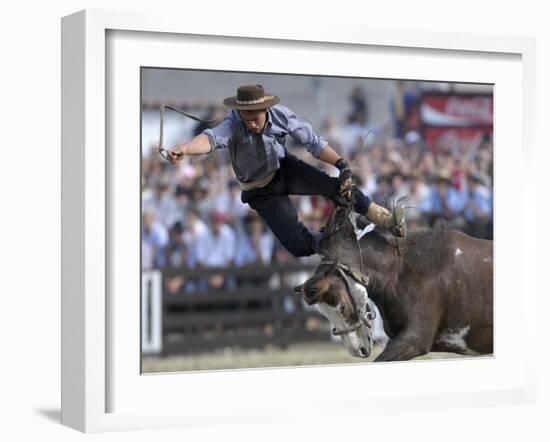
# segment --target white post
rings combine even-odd
[[[151,271],[144,271],[142,275],[141,306],[141,334],[142,354],[156,354],[162,352],[162,276],[161,272],[157,270]]]

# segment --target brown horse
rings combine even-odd
[[[369,357],[372,347],[370,328],[371,313],[366,302],[367,294],[377,306],[382,316],[385,331],[390,340],[376,361],[408,360],[432,351],[451,352],[468,355],[493,353],[493,252],[492,241],[476,239],[454,230],[430,230],[409,233],[405,239],[398,239],[373,230],[358,240],[348,209],[341,207],[334,210],[326,226],[324,262],[320,264],[311,278],[296,289],[311,304],[317,304],[321,313],[333,324],[334,333],[342,336],[345,345],[352,356]]]

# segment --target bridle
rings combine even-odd
[[[358,319],[354,324],[341,330],[333,328],[332,334],[336,336],[345,335],[355,331],[364,326],[365,326],[369,335],[369,341],[372,337],[372,321],[376,318],[376,313],[370,309],[368,301],[366,305],[367,312],[364,316],[358,313],[355,301],[358,290],[350,281],[350,277],[363,286],[368,296],[368,289],[369,277],[364,273],[364,269],[361,245],[360,244],[360,237],[356,235],[355,238],[359,256],[360,271],[347,265],[324,259],[322,263],[330,264],[337,269],[338,273],[344,281],[351,298],[355,313]],[[345,205],[340,207],[348,212],[346,215],[353,227],[354,232],[358,232],[357,224],[354,215],[350,192]],[[397,252],[396,259],[398,255],[403,255],[406,250],[406,243],[404,239],[394,236],[395,246]],[[344,228],[344,224],[324,236],[327,238],[335,234]],[[390,283],[389,278],[385,287]]]
[[[364,273],[361,249],[359,241],[356,237],[360,260],[360,270],[355,269],[348,265],[328,260],[323,260],[322,263],[328,264],[335,268],[344,281],[351,299],[355,315],[358,319],[355,323],[345,328],[339,330],[334,327],[331,333],[335,336],[340,336],[349,334],[356,331],[362,327],[366,328],[368,334],[369,342],[372,342],[372,322],[376,316],[375,312],[371,310],[367,301],[366,306],[367,311],[364,316],[358,310],[355,300],[358,290],[350,280],[350,277],[363,286],[368,297],[368,292],[367,288],[369,281],[369,277]],[[353,204],[351,195],[353,184],[348,191],[346,202],[343,208],[346,210],[348,219],[349,219],[355,231],[357,230],[357,225],[353,215]],[[331,236],[343,228],[343,225],[324,237]]]
[[[354,332],[362,327],[366,328],[369,338],[370,343],[372,340],[372,322],[376,316],[375,312],[371,310],[367,301],[366,306],[366,314],[362,314],[358,309],[355,300],[358,290],[351,281],[350,278],[363,286],[368,297],[367,287],[369,282],[369,277],[360,271],[352,268],[348,265],[326,260],[321,263],[330,265],[335,268],[344,281],[347,289],[350,296],[355,315],[358,319],[355,323],[346,328],[340,329],[333,328],[332,333],[335,336],[341,336]]]

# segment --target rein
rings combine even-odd
[[[369,340],[372,335],[372,322],[376,317],[375,312],[371,311],[368,302],[366,303],[367,312],[365,316],[361,315],[357,308],[354,295],[358,291],[349,279],[352,278],[364,287],[368,295],[369,276],[365,274],[364,269],[362,251],[359,239],[355,234],[355,239],[359,253],[360,265],[360,270],[355,269],[348,265],[328,260],[323,260],[322,263],[328,264],[334,266],[344,281],[351,298],[354,310],[358,320],[350,326],[339,330],[333,327],[332,334],[336,336],[342,336],[353,332],[362,327],[366,328],[369,335]],[[406,243],[404,239],[393,236],[395,241],[395,245],[390,242],[389,244],[395,247],[397,252],[395,256],[397,261],[399,255],[404,255],[406,248]],[[352,225],[355,233],[358,229],[356,224],[352,207],[352,201],[348,199],[348,203],[343,207],[347,213],[347,217]],[[341,225],[324,236],[328,238],[344,229],[347,225]],[[390,282],[389,277],[384,289],[384,291]]]
[[[347,197],[345,205],[340,205],[347,211],[347,216],[351,223],[355,233],[358,229],[354,216],[353,202],[350,197],[352,190],[351,188],[348,193],[348,199]],[[359,254],[360,264],[360,271],[364,274],[364,268],[363,261],[360,244],[359,240],[354,233]],[[329,233],[322,235],[324,236],[323,240],[331,237],[342,230],[347,226],[341,225]]]

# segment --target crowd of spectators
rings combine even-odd
[[[403,199],[409,230],[448,226],[482,238],[492,238],[492,205],[493,148],[491,135],[485,135],[474,141],[462,142],[455,139],[441,140],[437,145],[427,146],[418,130],[403,128],[403,115],[414,100],[415,91],[407,88],[402,82],[396,82],[396,90],[388,105],[392,111],[393,126],[378,127],[370,123],[369,116],[372,112],[365,92],[359,86],[350,91],[350,111],[343,122],[332,115],[327,115],[322,126],[314,129],[350,162],[357,185],[375,201],[387,206],[390,201]],[[186,158],[175,168],[161,158],[153,148],[142,160],[142,269],[173,267],[218,267],[297,262],[280,244],[255,213],[240,201],[240,189],[235,179],[227,153],[221,150],[204,157]],[[332,202],[316,196],[291,196],[300,218],[310,229],[319,230],[332,209]],[[205,281],[189,281],[180,276],[166,281],[166,289],[173,293],[204,287],[212,288],[231,287],[236,280],[222,275],[214,275]],[[324,170],[332,176],[337,176],[337,169],[313,158],[304,148],[293,145],[290,136],[286,143],[292,153]],[[396,95],[401,93],[404,98],[401,105]],[[316,257],[306,257],[299,260],[312,260]]]

